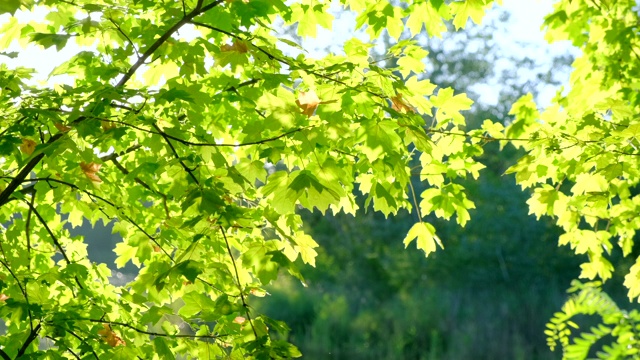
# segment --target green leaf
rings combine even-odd
[[[59,51],[66,46],[67,41],[71,38],[71,35],[63,34],[36,33],[35,33],[30,34],[30,40],[37,43],[42,45],[45,49],[55,45],[57,51]]]
[[[0,55],[8,57],[14,59],[18,57],[19,53],[20,52],[0,52]]]
[[[303,262],[315,267],[315,260],[317,253],[314,249],[318,247],[318,244],[308,235],[302,232],[298,232],[293,238],[296,244],[296,248],[299,252]]]
[[[416,244],[417,248],[424,251],[427,257],[431,252],[436,252],[436,243],[443,248],[441,241],[435,233],[435,228],[430,224],[424,222],[420,222],[413,225],[403,241],[405,248],[409,246],[410,243],[416,240]]]
[[[185,305],[179,309],[179,314],[188,318],[190,318],[202,312],[213,311],[217,303],[204,294],[197,292],[190,292],[183,295],[182,300],[184,301]]]
[[[466,25],[469,18],[470,18],[477,24],[481,23],[484,16],[485,1],[481,0],[466,0],[462,2],[454,2],[450,5],[455,16],[453,22],[456,29],[464,28]]]
[[[175,358],[173,352],[169,347],[166,341],[163,337],[156,337],[153,339],[153,343],[155,351],[155,352],[160,358],[165,359],[174,360]]]
[[[0,15],[3,14],[8,13],[12,15],[14,15],[16,11],[20,8],[21,4],[21,0],[3,0],[0,4]]]
[[[10,46],[13,41],[19,39],[21,36],[21,31],[24,26],[18,23],[17,18],[11,17],[0,29],[0,50],[6,49]],[[9,11],[14,8],[11,4],[15,5],[16,4],[11,2],[17,0],[9,0],[5,6],[5,1],[1,2],[5,7],[5,12],[11,12]],[[18,9],[16,7],[14,11]]]
[[[175,266],[175,271],[179,274],[183,275],[185,278],[191,282],[195,282],[198,276],[203,272],[201,264],[193,260],[187,260],[182,262],[181,262]]]
[[[436,120],[440,123],[451,120],[455,124],[464,125],[464,117],[460,113],[460,111],[471,109],[470,108],[473,103],[473,101],[464,94],[453,95],[453,88],[446,88],[439,90],[437,95],[431,97],[430,99],[434,106],[438,108],[436,115]]]
[[[421,31],[424,24],[428,35],[442,38],[442,34],[447,30],[446,26],[438,10],[432,1],[415,2],[411,9],[407,22],[407,26],[410,30],[413,36],[418,35]],[[448,19],[448,5],[442,3],[440,6],[441,10],[445,15],[444,19]]]

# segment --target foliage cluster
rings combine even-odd
[[[423,73],[425,52],[413,40],[402,40],[389,49],[389,56],[398,58],[396,68],[383,68],[370,61],[371,44],[353,38],[344,43],[344,55],[330,55],[322,59],[286,55],[280,47],[297,45],[277,35],[273,22],[295,25],[300,36],[315,36],[317,26],[332,27],[328,3],[314,2],[187,0],[176,2],[136,1],[3,1],[2,13],[45,7],[46,18],[23,23],[14,16],[1,28],[0,48],[5,49],[15,41],[61,50],[73,42],[84,48],[50,74],[72,76],[73,85],[59,83],[47,88],[29,82],[31,69],[1,67],[3,127],[0,145],[4,185],[0,197],[0,222],[10,225],[2,232],[3,302],[0,315],[8,325],[0,353],[4,358],[65,356],[106,358],[171,357],[183,353],[195,358],[226,356],[266,358],[298,356],[298,351],[288,343],[270,339],[268,330],[286,330],[286,325],[252,312],[248,299],[264,295],[263,286],[274,280],[281,269],[300,277],[295,260],[314,265],[317,243],[302,230],[297,206],[351,213],[355,212],[354,186],[367,195],[365,204],[387,215],[409,207],[410,163],[419,149],[433,186],[425,191],[419,206],[425,215],[431,211],[466,224],[471,203],[462,186],[450,180],[477,173],[483,167],[472,158],[483,151],[479,145],[445,134],[452,131],[464,133],[464,119],[460,112],[469,108],[471,100],[449,88],[439,89],[414,75]],[[414,35],[425,25],[432,36],[445,30],[444,21],[451,20],[459,29],[471,18],[478,22],[490,2],[478,1],[462,3],[420,2],[400,6],[382,2],[346,1],[340,5],[359,13],[356,26],[375,38],[385,31],[398,40],[406,22]],[[124,240],[115,247],[118,267],[131,262],[141,268],[135,280],[123,286],[111,285],[107,266],[89,260],[84,239],[71,236],[65,224],[78,227],[84,221],[111,223]],[[436,250],[435,228],[421,219],[406,238],[428,253]],[[56,346],[39,350],[37,338],[49,338]],[[426,127],[423,116],[431,117],[434,123]]]
[[[288,3],[277,0],[183,0],[174,2],[110,0],[10,0],[0,3],[0,14],[46,9],[46,17],[26,22],[13,15],[0,29],[0,52],[17,43],[61,50],[74,43],[82,48],[52,72],[49,87],[30,82],[33,69],[0,67],[0,153],[1,161],[0,223],[6,224],[0,244],[0,316],[8,325],[0,342],[0,358],[196,358],[224,357],[283,358],[301,355],[295,347],[268,334],[288,331],[285,324],[255,312],[249,305],[282,270],[303,281],[299,265],[315,265],[317,242],[303,230],[298,208],[354,214],[360,206],[388,215],[407,209],[418,214],[403,243],[414,244],[428,255],[444,244],[427,218],[430,214],[465,225],[474,206],[462,183],[468,177],[477,178],[484,165],[477,161],[486,142],[514,143],[528,152],[511,170],[520,184],[534,189],[529,204],[535,215],[552,215],[564,230],[559,242],[589,256],[580,276],[608,280],[614,268],[608,257],[616,241],[626,256],[633,253],[633,238],[638,227],[638,145],[637,37],[638,16],[633,1],[560,1],[546,22],[550,39],[571,39],[585,54],[575,62],[569,91],[540,113],[529,95],[514,103],[510,126],[486,120],[479,129],[469,130],[461,113],[473,104],[467,96],[423,79],[425,52],[413,38],[424,29],[431,36],[440,36],[449,20],[457,30],[471,21],[479,22],[493,0],[380,2],[363,0],[344,0],[334,5],[356,12],[356,29],[364,29],[370,40],[348,39],[342,53],[310,58],[297,44],[279,35],[275,25],[295,26],[299,36],[316,36],[317,27],[332,28],[331,3],[312,0]],[[109,283],[110,269],[88,258],[85,239],[71,235],[67,225],[78,227],[85,221],[111,223],[124,240],[115,246],[118,267],[130,262],[141,268],[135,280],[122,286]],[[566,304],[563,316],[556,316],[549,336],[566,347],[566,357],[588,353],[593,337],[573,342],[563,325],[572,314]],[[638,354],[632,326],[609,328],[618,341],[602,351],[623,357]],[[394,40],[386,56],[396,60],[385,68],[371,58],[372,43],[384,32]],[[640,296],[640,265],[632,266],[625,282],[631,298]],[[637,316],[608,305],[606,321]],[[418,162],[419,180],[428,185],[418,194],[411,179]],[[52,347],[39,348],[37,338],[51,340]],[[55,81],[60,74],[72,78],[72,85]],[[361,205],[356,202],[356,189],[366,197]],[[589,307],[572,307],[588,314]]]

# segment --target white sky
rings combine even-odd
[[[511,14],[508,24],[508,31],[494,34],[494,39],[499,46],[507,51],[520,52],[535,50],[538,57],[541,61],[550,60],[552,56],[547,56],[543,54],[558,55],[566,52],[570,47],[567,43],[550,45],[545,41],[541,26],[545,15],[552,11],[552,0],[504,0],[501,7],[507,9]],[[30,46],[25,49],[20,48],[15,41],[7,51],[16,51],[20,54],[15,60],[0,55],[0,63],[5,63],[10,67],[23,66],[37,69],[38,74],[34,79],[44,82],[53,68],[72,56],[78,51],[78,46],[68,46],[58,53],[54,47],[45,50],[37,46]],[[303,47],[309,51],[309,56],[320,57],[327,48],[336,49],[342,48],[341,44],[354,32],[355,19],[352,15],[344,14],[333,23],[333,31],[318,28],[318,38],[306,39],[303,43]],[[492,103],[497,101],[491,88],[484,86],[480,92],[482,93],[481,101]],[[19,18],[21,22],[26,22],[32,19],[42,19],[46,13],[42,11],[33,14],[20,14]],[[555,89],[545,89],[540,97],[542,105],[546,105],[555,93]],[[486,21],[496,18],[499,14],[495,7],[487,16]],[[0,27],[9,20],[9,15],[5,14],[0,17]],[[65,80],[58,77],[57,82]],[[526,43],[526,47],[517,44]]]

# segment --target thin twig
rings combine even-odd
[[[84,339],[71,330],[65,328],[65,331],[69,333],[73,336],[77,338],[79,340],[86,346],[91,349],[92,354],[93,354],[96,359],[100,359],[99,358],[93,349],[93,347],[88,344]]]
[[[26,116],[22,116],[22,117],[18,119],[15,123],[8,126],[7,128],[0,132],[0,137],[2,136],[14,127],[14,126],[19,124],[27,118]],[[37,119],[37,114],[36,117]]]
[[[68,186],[75,190],[80,191],[84,193],[93,198],[98,199],[116,208],[120,208],[120,207],[108,200],[100,196],[88,191],[84,189],[79,188],[77,185],[61,180],[49,177],[44,178],[36,178],[24,179],[23,182],[28,182],[41,181],[48,182],[46,183],[52,182]],[[33,186],[25,187],[20,191],[26,194],[33,192]],[[4,176],[0,176],[0,178],[11,178]]]
[[[156,245],[173,263],[175,261],[174,260],[172,256],[164,249],[155,237],[151,235],[147,232],[136,222],[128,216],[123,214],[124,220],[126,220],[129,222],[140,231]]]
[[[461,136],[469,138],[475,138],[484,140],[488,142],[495,141],[523,141],[527,142],[540,140],[542,139],[524,138],[510,138],[506,137],[500,138],[488,136],[478,135],[472,135],[467,133],[442,130],[430,128],[425,128],[426,133],[437,133],[445,135],[457,136]]]
[[[73,351],[68,347],[67,346],[65,350],[71,353],[76,359],[81,360],[81,358]],[[46,338],[52,341],[52,342],[56,342],[56,339],[51,336],[48,335],[44,337]],[[50,346],[49,349],[51,348]]]
[[[139,144],[135,145],[134,145],[119,153],[114,153],[101,157],[100,156],[100,160],[105,161],[109,161],[118,157],[120,157],[135,151],[141,148],[143,146]]]
[[[31,205],[29,208],[27,215],[25,227],[26,242],[27,250],[27,268],[30,269],[31,253],[31,243],[30,239],[31,237],[30,226],[31,222],[32,208],[35,198],[33,195],[30,199]]]
[[[414,187],[411,181],[411,179],[410,178],[408,184],[411,190],[413,200],[415,208],[416,208],[417,214],[419,218],[419,222],[421,223],[423,222],[422,217],[422,215],[418,204]]]
[[[146,129],[129,123],[117,120],[108,120],[103,120],[103,121],[121,124],[127,126],[128,126],[140,131],[152,134],[160,135],[183,144],[185,145],[203,147],[241,147],[245,146],[258,145],[277,140],[290,134],[314,127],[313,125],[304,127],[296,128],[279,135],[270,138],[244,143],[233,144],[227,143],[201,143],[188,141],[169,134],[163,131],[154,125],[156,132],[150,129]]]
[[[121,35],[123,35],[132,47],[138,58],[140,58],[140,55],[135,45],[131,39],[129,37],[113,19],[109,17],[110,18],[107,18],[116,28]]]
[[[167,195],[159,191],[154,189],[149,185],[138,177],[134,177],[134,181],[146,189],[159,196],[162,197],[162,201],[167,218],[171,218],[169,209],[167,205],[167,199],[168,199]],[[130,172],[121,164],[115,159],[117,158],[113,158],[109,160],[111,160],[114,164],[124,175],[128,175]]]
[[[195,339],[199,338],[208,339],[215,339],[228,336],[224,334],[220,335],[199,335],[177,334],[168,334],[153,332],[148,331],[140,329],[134,326],[127,323],[111,321],[100,319],[70,319],[73,320],[85,320],[96,323],[100,323],[104,324],[121,326],[130,329],[139,333],[154,336],[170,337],[181,338],[190,338]]]
[[[177,152],[173,145],[166,134],[154,123],[153,126],[158,132],[165,140],[174,155],[174,156],[179,162],[183,168],[190,176],[197,185],[200,185],[199,181],[196,177],[193,172],[194,169],[189,169],[184,162]]]

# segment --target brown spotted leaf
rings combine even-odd
[[[88,164],[81,162],[80,165],[81,169],[90,180],[96,182],[100,183],[103,181],[98,177],[97,173],[99,170],[101,166],[101,164],[99,164],[92,162]]]
[[[24,153],[28,155],[31,155],[35,149],[36,145],[36,142],[30,139],[23,139],[21,144],[19,148]]]
[[[413,113],[415,112],[414,108],[409,105],[403,100],[402,95],[403,94],[397,94],[396,96],[391,98],[392,104],[392,109],[402,113],[402,112],[409,113]]]
[[[111,328],[109,324],[103,324],[103,329],[99,331],[98,332],[102,339],[104,341],[109,345],[113,347],[118,346],[125,346],[126,342],[115,333]]]
[[[308,117],[312,116],[320,103],[320,100],[314,90],[309,90],[311,91],[305,92],[301,91],[297,101],[296,99],[296,104],[302,109],[302,113]]]
[[[70,126],[64,125],[61,123],[54,123],[54,126],[61,132],[67,132],[72,129],[71,128]]]

